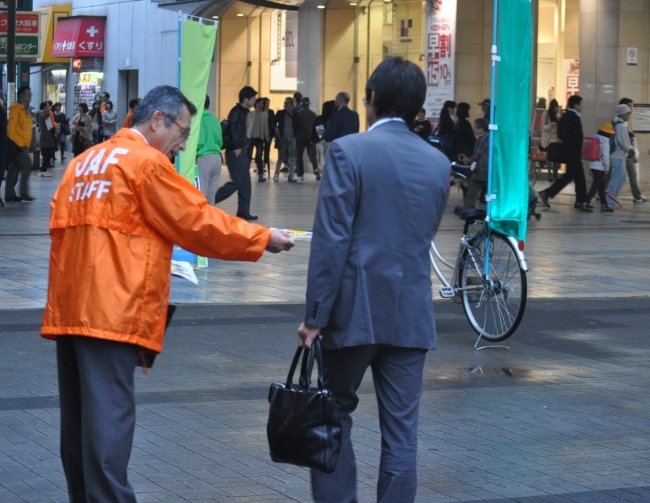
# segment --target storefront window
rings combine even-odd
[[[63,69],[56,69],[45,72],[44,93],[45,99],[53,102],[54,103],[61,103],[63,112],[66,113],[66,86],[67,70]]]
[[[103,72],[83,72],[78,74],[79,78],[77,85],[75,85],[74,94],[74,98],[75,112],[79,103],[86,103],[90,108],[96,100],[101,99],[102,85],[104,75]]]

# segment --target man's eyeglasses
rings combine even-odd
[[[184,128],[173,118],[169,115],[161,112],[163,116],[170,120],[171,121],[178,126],[182,134],[182,138],[185,140],[189,139],[190,133],[190,128]]]

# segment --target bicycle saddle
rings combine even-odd
[[[482,220],[486,218],[487,214],[486,210],[466,207],[462,206],[455,206],[453,213],[463,220],[472,220],[470,221]]]

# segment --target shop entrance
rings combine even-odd
[[[117,94],[121,97],[120,102],[114,104],[120,120],[123,120],[126,116],[128,112],[128,104],[130,100],[138,97],[139,81],[139,71],[135,69],[133,70],[120,70],[118,76],[118,87]]]

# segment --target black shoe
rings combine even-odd
[[[22,198],[18,197],[13,197],[11,198],[6,198],[6,202],[21,202],[22,200]]]
[[[287,172],[289,171],[287,167],[282,167],[280,170],[280,172]]]
[[[321,180],[321,176],[320,171],[321,170],[317,169],[315,171],[316,180],[319,181]]]
[[[607,205],[601,205],[601,212],[614,212],[614,209]]]
[[[548,202],[548,196],[545,191],[540,191],[538,194],[539,197],[541,201],[544,206],[550,209],[550,206]]]
[[[25,196],[23,196],[22,195],[21,200],[24,201],[30,202],[35,200],[36,198],[33,197],[29,195]]]
[[[4,204],[1,197],[0,199],[0,207],[4,207]]]
[[[260,177],[258,178],[258,182],[265,182],[266,180],[266,178]]]
[[[586,203],[582,203],[582,204],[580,207],[580,211],[583,212],[593,213],[593,207],[591,207]]]
[[[583,207],[583,203],[576,202],[575,204],[574,202],[574,209],[581,209]]]
[[[248,214],[237,213],[236,216],[242,219],[248,220],[249,221],[258,219],[258,216],[255,216]]]
[[[291,183],[297,183],[297,182],[294,178],[290,177],[289,177],[287,181]]]

